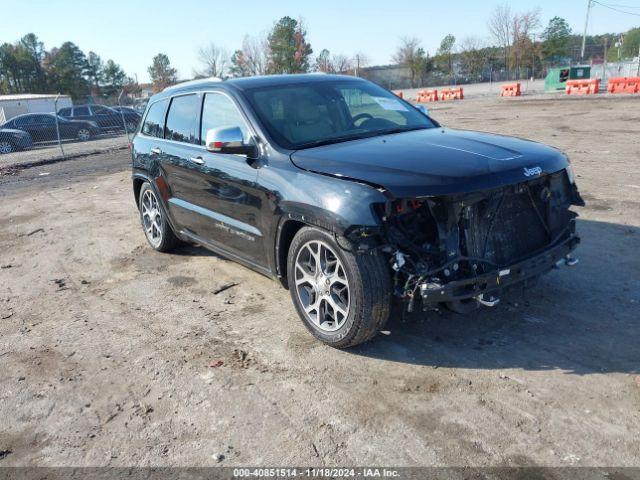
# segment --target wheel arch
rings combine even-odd
[[[279,223],[275,246],[275,253],[276,273],[280,282],[284,288],[288,289],[287,276],[287,260],[289,249],[294,238],[298,231],[307,226],[314,226],[310,224],[297,219],[285,218]]]
[[[136,204],[136,205],[139,209],[139,199],[141,188],[145,181],[149,181],[144,177],[139,177],[137,176],[133,178],[133,191]]]

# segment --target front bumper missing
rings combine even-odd
[[[453,281],[443,284],[432,282],[425,282],[420,285],[420,292],[424,306],[443,302],[454,302],[478,297],[483,298],[484,294],[494,293],[546,272],[563,262],[579,243],[581,239],[573,234],[558,244],[533,257],[504,268],[465,279]]]

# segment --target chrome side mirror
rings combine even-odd
[[[244,143],[244,136],[240,127],[225,127],[207,130],[205,142],[206,149],[211,152],[228,154],[255,155],[257,150],[254,143]]]

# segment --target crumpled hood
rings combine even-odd
[[[442,128],[433,128],[340,143],[295,151],[291,156],[292,162],[300,168],[314,172],[349,178],[384,187],[394,196],[398,198],[464,193],[517,183],[535,178],[540,175],[557,172],[569,165],[566,157],[556,149],[531,141],[505,136]]]

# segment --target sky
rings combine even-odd
[[[154,55],[160,52],[166,53],[182,79],[192,77],[194,69],[198,68],[197,49],[212,42],[232,52],[240,46],[245,35],[265,34],[279,18],[286,15],[304,19],[315,57],[324,47],[334,53],[350,54],[364,52],[372,65],[388,64],[402,36],[418,37],[429,54],[435,53],[442,38],[451,32],[459,41],[470,36],[488,40],[487,19],[500,0],[458,0],[446,2],[441,0],[324,0],[320,1],[300,0],[238,0],[234,1],[198,0],[0,0],[0,10],[5,18],[0,25],[0,43],[13,42],[28,32],[35,32],[48,50],[69,40],[75,43],[85,52],[94,51],[104,60],[112,59],[122,67],[128,75],[142,82],[148,81],[147,69]],[[567,20],[574,32],[583,33],[587,0],[510,0],[509,4],[514,11],[523,11],[540,6],[544,26],[552,16],[561,16]],[[627,11],[636,12],[636,16],[622,14],[597,4],[593,7],[588,33],[622,32],[640,25],[640,0],[598,0],[613,5],[625,4]]]

